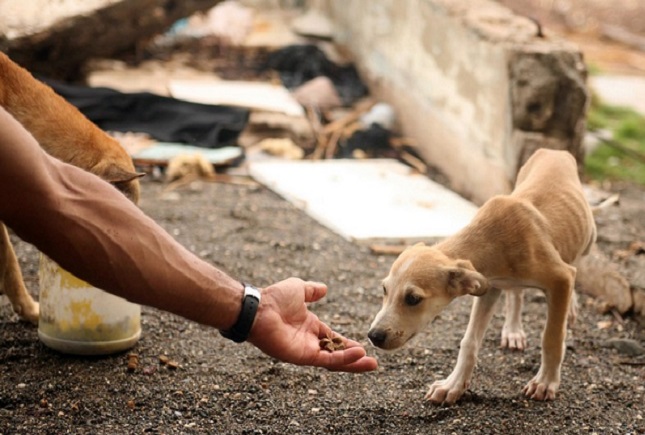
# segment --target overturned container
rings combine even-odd
[[[141,310],[140,306],[95,287],[69,273],[45,255],[41,253],[39,274],[40,288],[40,314],[38,330],[39,339],[47,346],[63,353],[82,355],[105,355],[126,350],[134,346],[141,336]]]

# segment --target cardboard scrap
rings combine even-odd
[[[169,85],[170,94],[175,98],[202,104],[238,106],[253,109],[280,112],[293,116],[303,116],[305,111],[284,86],[260,82],[253,82],[218,80],[201,80],[170,80]]]

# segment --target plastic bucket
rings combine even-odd
[[[126,350],[134,346],[141,336],[141,310],[140,306],[96,288],[72,275],[46,256],[41,253],[39,274],[40,288],[40,314],[38,332],[40,340],[47,346],[60,352],[81,355],[104,355]]]

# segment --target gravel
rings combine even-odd
[[[0,434],[115,434],[119,433],[226,434],[425,434],[430,433],[645,434],[645,368],[643,356],[620,353],[620,346],[606,345],[612,340],[633,340],[637,345],[645,342],[642,320],[628,316],[620,322],[612,316],[599,314],[594,301],[583,295],[578,321],[570,332],[561,388],[556,401],[543,403],[524,399],[520,389],[537,371],[540,359],[539,337],[545,318],[544,296],[529,290],[524,313],[529,348],[522,353],[498,349],[502,322],[501,307],[486,335],[473,382],[466,396],[456,406],[433,406],[422,399],[430,383],[449,374],[455,362],[460,341],[468,319],[470,300],[457,300],[426,331],[400,351],[388,353],[366,347],[381,363],[377,372],[363,374],[348,374],[288,365],[269,358],[248,344],[237,345],[222,338],[215,330],[148,307],[143,307],[142,338],[132,351],[140,355],[135,371],[127,370],[127,352],[104,357],[73,357],[50,350],[38,341],[36,328],[17,320],[4,296],[0,301]],[[381,304],[380,280],[385,276],[394,257],[373,255],[367,246],[352,243],[331,232],[265,188],[208,183],[180,191],[179,201],[162,200],[162,184],[144,181],[141,207],[194,253],[235,276],[261,286],[292,276],[325,281],[331,288],[327,298],[309,307],[339,332],[365,343],[368,326]],[[29,290],[37,296],[37,251],[29,245],[17,241],[17,251]],[[638,228],[643,241],[642,198],[620,224],[628,222]],[[159,361],[161,355],[179,363],[175,370]]]

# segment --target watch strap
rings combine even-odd
[[[221,335],[237,343],[240,343],[246,341],[254,322],[257,311],[261,298],[261,294],[259,289],[249,284],[243,283],[244,287],[244,294],[242,302],[242,307],[236,323],[229,329],[225,331],[220,331]]]

